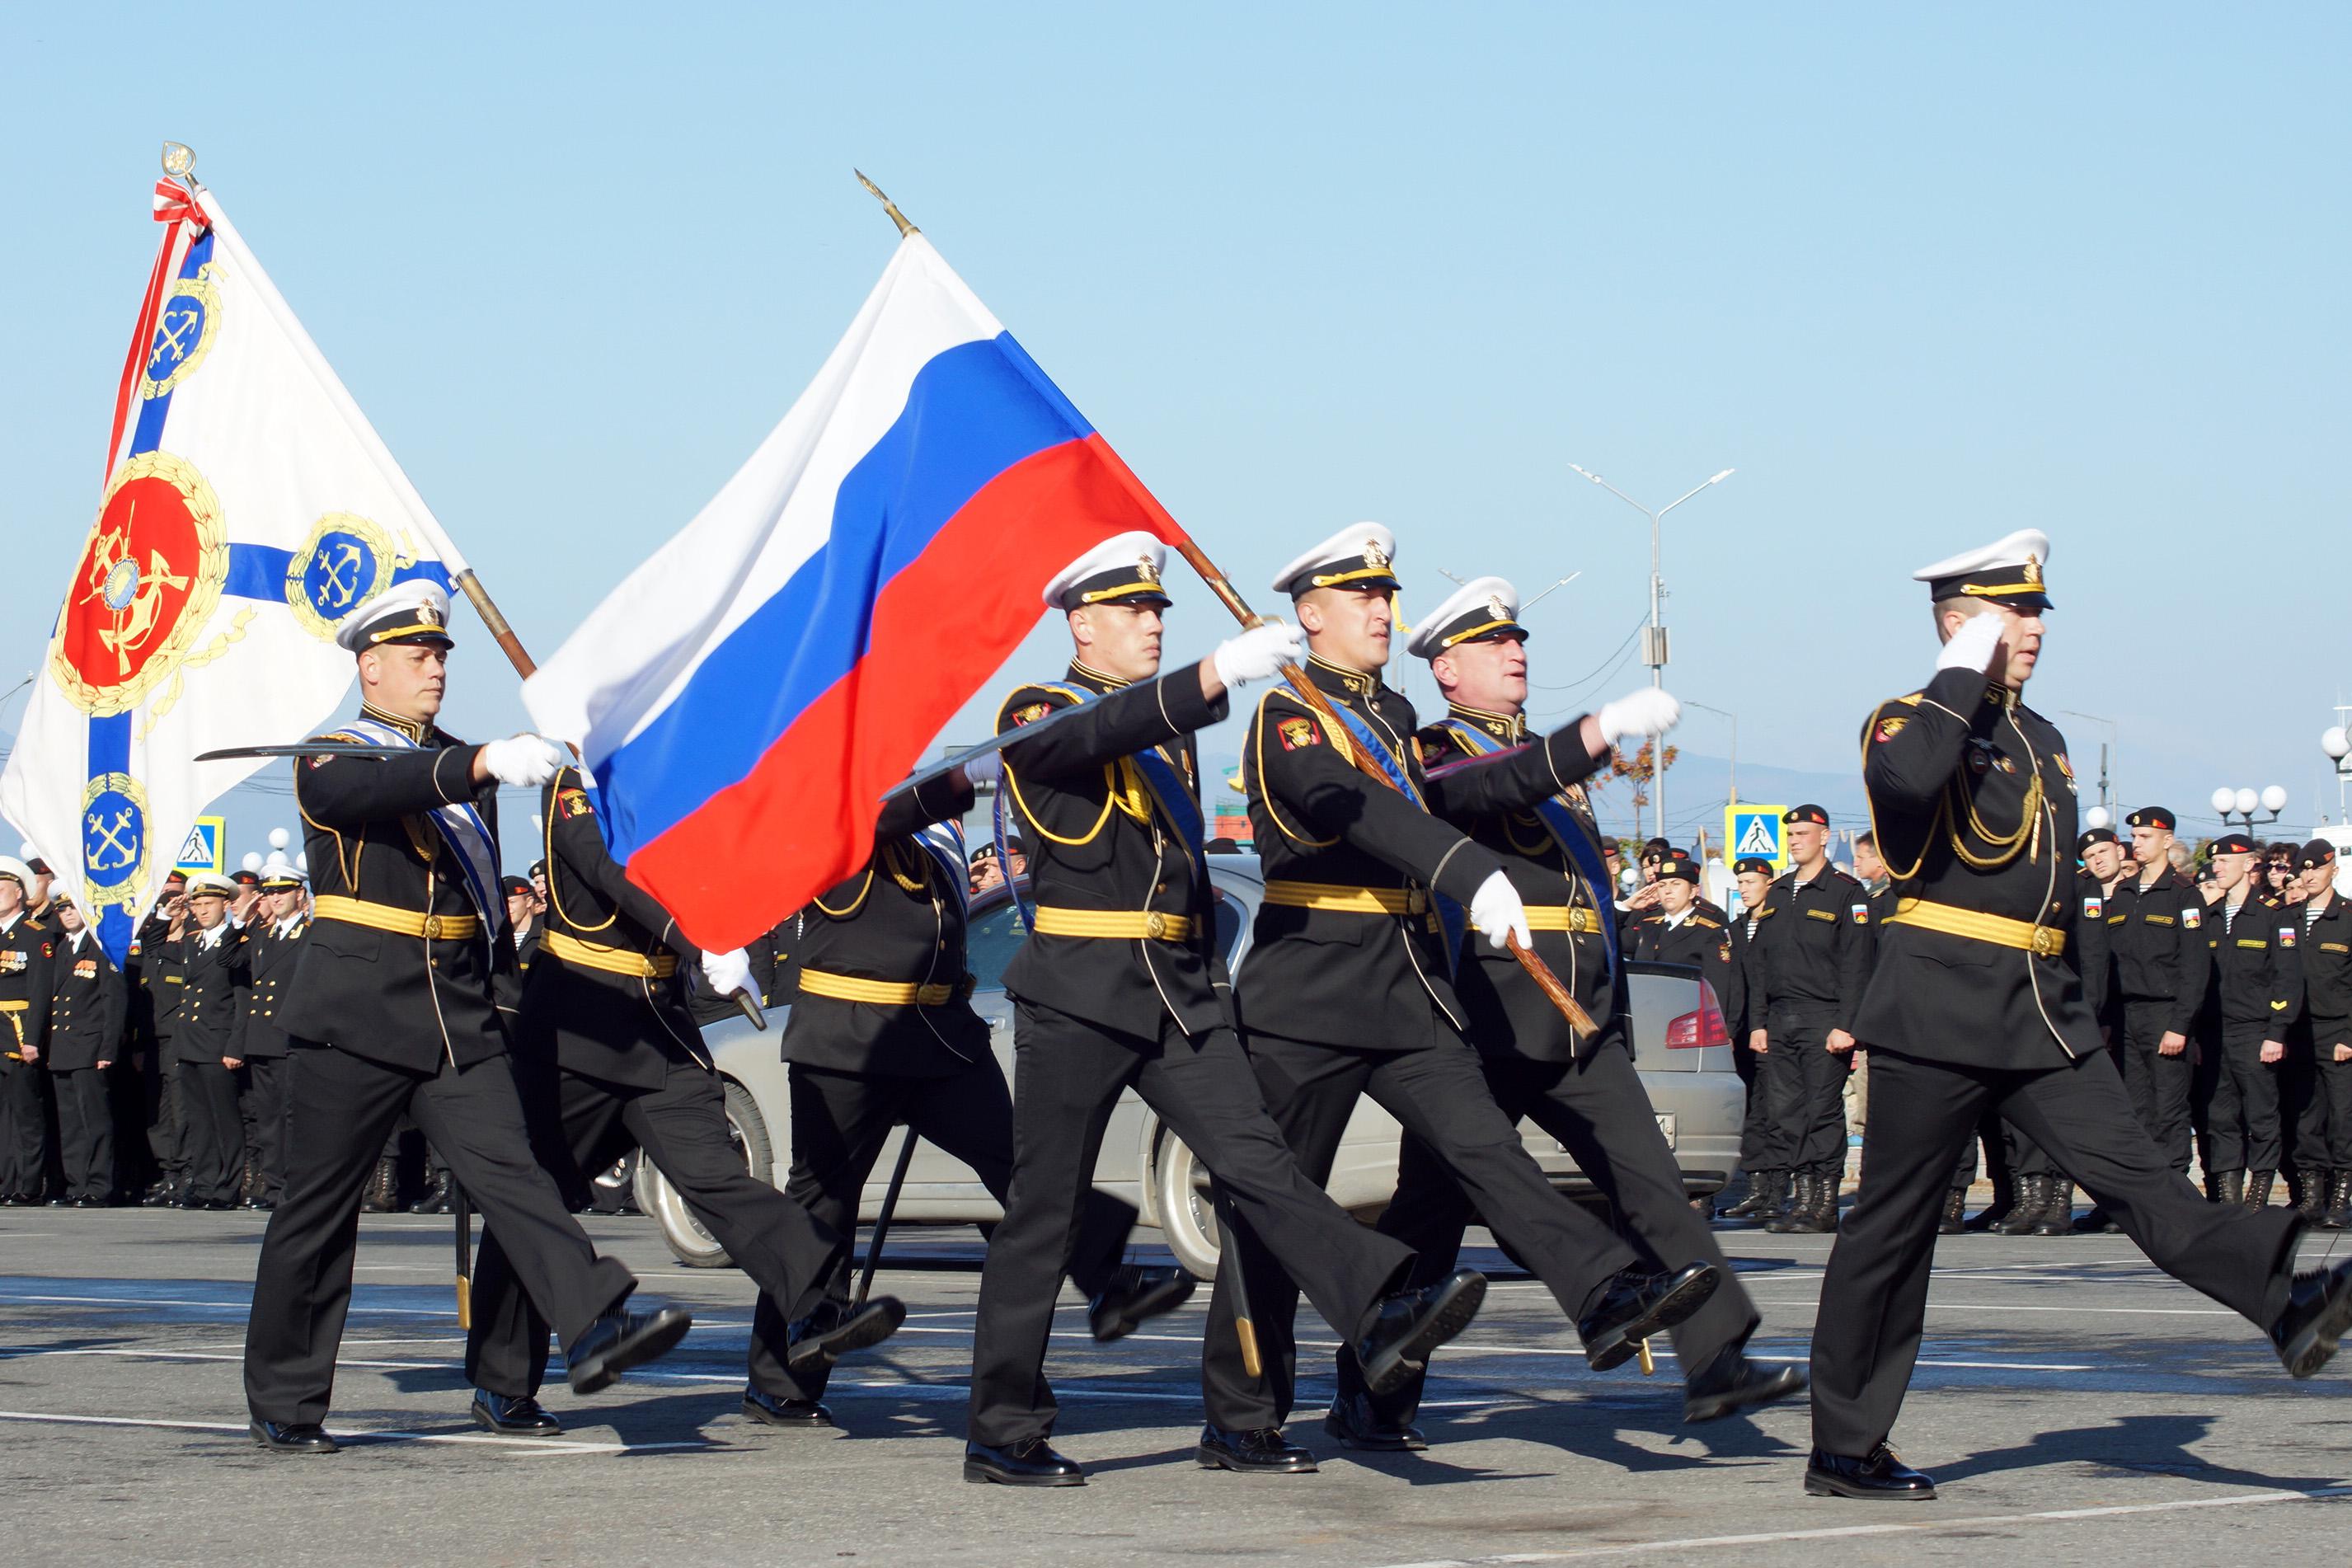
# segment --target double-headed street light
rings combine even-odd
[[[1651,520],[1652,568],[1650,586],[1651,613],[1643,641],[1643,660],[1652,669],[1654,688],[1663,686],[1663,670],[1668,660],[1666,631],[1662,623],[1661,526],[1664,516],[1704,490],[1727,479],[1737,470],[1727,467],[1662,509],[1651,510],[1582,466],[1570,464],[1573,471],[1621,499]],[[1665,838],[1664,763],[1663,737],[1654,737],[1653,798],[1655,816],[1655,837]]]

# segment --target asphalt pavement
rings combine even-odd
[[[1040,1492],[964,1484],[959,1465],[981,1243],[968,1226],[898,1232],[878,1288],[904,1297],[911,1316],[897,1339],[841,1366],[830,1398],[838,1431],[778,1432],[738,1413],[752,1291],[740,1274],[677,1268],[646,1219],[590,1217],[590,1232],[658,1293],[690,1304],[698,1325],[675,1355],[591,1399],[551,1389],[560,1440],[493,1439],[467,1421],[446,1218],[369,1216],[330,1428],[352,1445],[336,1457],[278,1458],[249,1445],[238,1373],[261,1215],[38,1209],[0,1214],[0,1556],[25,1563],[553,1563],[1113,1564],[1244,1559],[1355,1568],[1617,1559],[1748,1564],[2141,1560],[2175,1564],[2345,1562],[2352,1491],[2352,1353],[2310,1384],[2291,1384],[2254,1329],[2158,1273],[2123,1238],[1951,1238],[1939,1246],[1925,1350],[1895,1443],[1944,1486],[1940,1501],[1892,1507],[1804,1498],[1800,1483],[1809,1429],[1802,1402],[1742,1419],[1684,1427],[1674,1361],[1594,1375],[1549,1295],[1489,1249],[1469,1256],[1496,1279],[1478,1322],[1436,1363],[1423,1455],[1348,1455],[1320,1431],[1332,1336],[1303,1308],[1302,1412],[1289,1430],[1323,1457],[1319,1475],[1248,1479],[1196,1468],[1197,1351],[1208,1297],[1109,1347],[1087,1337],[1081,1303],[1066,1291],[1049,1363],[1063,1410],[1056,1444],[1092,1470],[1087,1488]],[[1804,1358],[1829,1239],[1727,1230],[1724,1239],[1764,1319],[1751,1354]],[[2306,1264],[2336,1243],[2323,1234],[2308,1240]],[[1137,1256],[1165,1258],[1141,1231]]]

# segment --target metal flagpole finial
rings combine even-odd
[[[166,141],[162,146],[161,162],[163,172],[173,178],[184,180],[192,176],[196,162],[196,155],[192,148],[183,143]]]
[[[880,202],[886,213],[897,226],[902,237],[920,231],[900,211],[894,202],[860,171],[853,169],[855,175],[866,191]]]

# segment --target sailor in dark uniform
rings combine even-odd
[[[1083,1485],[1084,1470],[1049,1447],[1056,1409],[1042,1371],[1055,1305],[1111,1110],[1130,1086],[1214,1174],[1224,1207],[1282,1256],[1329,1324],[1357,1342],[1375,1384],[1386,1388],[1468,1321],[1484,1280],[1465,1271],[1423,1292],[1400,1292],[1411,1253],[1357,1223],[1301,1172],[1270,1118],[1234,1030],[1204,852],[1192,731],[1225,717],[1232,687],[1270,676],[1297,655],[1297,630],[1270,623],[1230,638],[1202,662],[1160,675],[1164,545],[1140,532],[1117,536],[1068,567],[1045,588],[1047,605],[1066,614],[1076,655],[1064,679],[1018,688],[1002,706],[999,731],[1041,728],[1006,749],[1003,787],[1031,843],[1034,931],[1004,973],[1015,1014],[1015,1167],[1006,1212],[987,1254],[975,1340],[965,1479],[1018,1485]],[[1295,1468],[1279,1437],[1210,1431],[1195,1453],[1204,1465]]]
[[[364,699],[361,717],[326,740],[383,747],[394,756],[312,754],[297,761],[293,773],[316,896],[313,922],[278,1016],[293,1044],[285,1197],[271,1217],[258,1263],[243,1367],[255,1441],[274,1452],[334,1452],[324,1428],[353,1270],[361,1192],[394,1120],[409,1111],[446,1156],[534,1301],[560,1331],[574,1392],[593,1392],[679,1342],[691,1320],[679,1309],[628,1310],[635,1279],[617,1261],[599,1258],[532,1154],[492,980],[511,966],[511,948],[496,940],[497,788],[543,785],[564,760],[551,742],[530,734],[469,746],[436,729],[450,646],[446,593],[426,578],[387,588],[342,624],[337,641],[355,654]]]
[[[141,1065],[143,1084],[150,1092],[147,1136],[154,1175],[142,1206],[176,1206],[185,1180],[185,1158],[181,1087],[172,1043],[185,981],[180,939],[187,924],[184,873],[175,869],[165,879],[162,899],[134,935],[128,956],[135,969],[141,999],[134,1037],[148,1059]]]
[[[181,1203],[183,1208],[226,1209],[236,1205],[245,1165],[244,1124],[237,1096],[237,1035],[250,987],[245,935],[228,918],[237,887],[230,878],[211,872],[197,872],[189,883],[190,921],[180,942],[185,979],[173,1043],[181,1078],[186,1174]]]
[[[855,1311],[811,1321],[844,1242],[838,1231],[818,1226],[803,1206],[750,1173],[730,1141],[721,1085],[688,1004],[686,973],[699,968],[715,995],[730,996],[753,984],[742,950],[707,953],[687,940],[666,908],[628,879],[605,846],[587,775],[567,765],[549,782],[541,805],[550,887],[547,926],[516,1025],[516,1056],[542,1161],[576,1186],[635,1146],[760,1288],[747,1410],[786,1391],[759,1386],[761,1364],[818,1366],[887,1338],[905,1318],[898,1298],[879,1297]],[[535,1399],[546,1368],[549,1325],[520,1286],[497,1221],[487,1227],[476,1273],[467,1363],[476,1422],[492,1432],[552,1434],[559,1426]]]
[[[1722,1274],[1714,1295],[1672,1330],[1690,1419],[1711,1419],[1801,1390],[1801,1371],[1749,1364],[1741,1351],[1760,1318],[1703,1222],[1690,1207],[1680,1171],[1633,1064],[1623,984],[1601,924],[1609,902],[1597,837],[1580,786],[1571,783],[1547,799],[1449,818],[1502,860],[1525,902],[1536,949],[1600,1028],[1585,1042],[1511,956],[1488,950],[1459,962],[1454,982],[1489,1090],[1509,1121],[1531,1120],[1564,1146],[1621,1217],[1649,1270],[1704,1262]],[[1436,787],[1445,787],[1454,768],[1492,767],[1507,752],[1562,748],[1567,742],[1531,735],[1525,719],[1528,662],[1517,592],[1504,578],[1474,579],[1433,612],[1412,636],[1409,651],[1426,659],[1449,708],[1445,719],[1419,731],[1420,751]],[[1728,986],[1727,935],[1720,910],[1697,900],[1698,869],[1687,856],[1669,848],[1658,861],[1656,904],[1630,922],[1622,956],[1692,966],[1723,996]],[[1474,1213],[1471,1201],[1427,1141],[1410,1134],[1403,1141],[1396,1192],[1380,1227],[1417,1249],[1416,1279],[1451,1268]],[[1389,1395],[1370,1395],[1344,1351],[1326,1430],[1349,1448],[1390,1450],[1424,1446],[1413,1425],[1423,1381],[1417,1376]]]
[[[0,1201],[18,1207],[40,1204],[47,1180],[44,1053],[48,1044],[53,994],[54,931],[30,912],[29,900],[38,881],[24,860],[0,856]]]
[[[540,953],[546,927],[539,910],[539,901],[531,882],[524,878],[508,876],[502,879],[509,940],[515,951],[515,964],[518,982],[527,983],[532,964]]]
[[[1310,1179],[1326,1182],[1358,1098],[1368,1095],[1399,1120],[1577,1323],[1591,1364],[1604,1371],[1634,1355],[1639,1341],[1684,1321],[1713,1294],[1724,1273],[1707,1260],[1649,1268],[1637,1249],[1550,1185],[1481,1069],[1483,1052],[1512,1057],[1526,1040],[1541,1060],[1528,1065],[1528,1109],[1578,1072],[1559,1060],[1546,1003],[1502,951],[1507,939],[1532,948],[1531,915],[1505,853],[1456,826],[1503,818],[1579,784],[1607,761],[1617,735],[1665,729],[1676,716],[1672,698],[1653,689],[1528,745],[1426,774],[1415,743],[1418,726],[1409,700],[1381,682],[1394,622],[1394,536],[1376,522],[1344,530],[1292,562],[1275,581],[1295,602],[1311,649],[1305,674],[1331,716],[1286,686],[1262,699],[1243,748],[1242,773],[1266,879],[1253,944],[1240,977],[1236,1005],[1265,1103]],[[1231,1272],[1219,1277],[1203,1358],[1212,1424],[1302,1457],[1279,1433],[1294,1399],[1296,1286],[1245,1231],[1238,1239],[1265,1375],[1250,1377],[1227,1331],[1236,1309]],[[1561,873],[1528,863],[1525,875],[1545,881],[1546,924],[1578,925]],[[1340,1425],[1382,1442],[1395,1434],[1370,1412],[1342,1407]],[[1409,1203],[1439,1184],[1401,1173],[1400,1193]],[[1643,1100],[1622,1054],[1617,1086]],[[1467,925],[1494,957],[1470,952]],[[1359,756],[1381,769],[1379,782],[1359,769]],[[1474,1009],[1457,985],[1488,997]]]
[[[243,1100],[253,1175],[247,1207],[273,1210],[285,1189],[285,1146],[290,1046],[281,1014],[310,923],[303,904],[304,879],[283,860],[266,864],[260,879],[260,900],[245,935],[250,984],[234,1054],[241,1059],[246,1080]]]
[[[1874,1079],[1858,1194],[1828,1261],[1812,1344],[1813,1450],[1804,1486],[1815,1494],[1897,1500],[1933,1497],[1934,1482],[1901,1462],[1887,1445],[1920,1345],[1938,1213],[1960,1142],[1994,1103],[2076,1178],[2160,1268],[2266,1329],[2292,1376],[2316,1373],[2352,1322],[2352,1262],[2299,1277],[2293,1271],[2301,1218],[2284,1207],[2252,1213],[2206,1203],[2174,1172],[2134,1117],[2074,967],[2076,791],[2063,734],[2020,700],[2043,646],[2045,535],[2025,531],[1925,569],[1943,649],[1926,688],[1878,705],[1862,731],[1863,774],[1879,844],[1901,892],[1854,1027],[1871,1055]]]
[[[127,989],[124,979],[70,898],[56,896],[51,906],[58,925],[54,941],[55,987],[47,1063],[55,1081],[59,1124],[60,1153],[67,1182],[65,1202],[76,1207],[103,1207],[111,1203],[117,1184],[113,1118],[109,1084],[125,1024]]]
[[[1745,856],[1735,859],[1732,868],[1739,896],[1738,912],[1728,918],[1729,988],[1723,998],[1727,1026],[1733,1041],[1734,1063],[1745,1090],[1740,1148],[1741,1166],[1748,1186],[1743,1198],[1722,1211],[1720,1218],[1765,1222],[1780,1215],[1790,1196],[1790,1172],[1771,1164],[1777,1142],[1769,1124],[1770,1089],[1762,1067],[1764,1055],[1756,1048],[1757,1034],[1764,1028],[1762,1012],[1750,980],[1753,940],[1775,876],[1771,860]]]
[[[2192,1147],[2191,1096],[2197,1070],[2189,1042],[2208,992],[2213,957],[2204,929],[2206,904],[2198,888],[2169,862],[2177,819],[2166,806],[2137,808],[2126,818],[2137,872],[2115,885],[2104,901],[2116,1002],[2122,1024],[2117,1038],[2120,1068],[2136,1113],[2176,1172],[2188,1173]]]
[[[2201,1043],[2221,1063],[2209,1111],[2209,1160],[2221,1204],[2265,1208],[2283,1152],[2281,1082],[2288,1042],[2301,1020],[2305,993],[2300,969],[2300,923],[2293,908],[2261,887],[2259,846],[2246,834],[2231,832],[2213,841],[2209,848],[2215,881],[2223,892],[2204,912],[2203,927],[2213,956],[2210,1022]]]
[[[985,1025],[972,1008],[966,955],[967,881],[958,822],[974,805],[974,786],[1001,778],[1000,757],[991,752],[888,797],[876,828],[874,855],[861,869],[796,913],[783,928],[796,987],[782,1045],[790,1070],[793,1162],[784,1191],[835,1233],[853,1235],[862,1190],[890,1132],[897,1124],[971,1168],[1001,1205],[1009,1199],[1014,1157],[1013,1102]],[[1121,1264],[1137,1209],[1098,1190],[1088,1190],[1066,1266],[1071,1280],[1089,1300],[1089,1325],[1097,1341],[1113,1341],[1190,1298],[1194,1281],[1181,1269]],[[828,1366],[793,1367],[756,1353],[747,1413],[776,1425],[830,1426],[823,1398]],[[838,1314],[848,1301],[844,1270],[824,1311]]]
[[[2305,900],[2293,909],[2302,926],[2300,947],[2305,1001],[2303,1039],[2310,1054],[2315,1080],[2311,1102],[2300,1132],[2300,1146],[2316,1169],[2305,1180],[2326,1179],[2319,1223],[2331,1230],[2352,1225],[2352,905],[2335,891],[2338,853],[2329,841],[2315,838],[2301,847],[2296,873]]]

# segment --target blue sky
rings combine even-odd
[[[696,510],[790,405],[887,258],[892,232],[848,172],[873,174],[1246,591],[1313,539],[1363,516],[1397,529],[1412,613],[1449,589],[1437,567],[1541,584],[1582,573],[1532,613],[1539,713],[1577,710],[1639,680],[1632,662],[1592,684],[1646,609],[1647,524],[1567,467],[1578,461],[1657,505],[1727,465],[1739,472],[1668,521],[1672,689],[1738,715],[1741,763],[1837,773],[1871,703],[1920,683],[1933,653],[1914,566],[2029,523],[2053,534],[2052,639],[2031,697],[2093,758],[2103,731],[2067,709],[2117,720],[2121,789],[2198,815],[2215,784],[2286,784],[2296,829],[2336,798],[2315,740],[2347,686],[2342,644],[2347,127],[2339,84],[2352,14],[2326,8],[1445,7],[711,7],[686,19],[605,19],[596,7],[275,8],[11,10],[0,22],[0,121],[12,152],[0,515],[17,614],[0,616],[0,671],[30,670],[92,510],[112,386],[155,238],[144,207],[161,140],[184,140],[282,290],[532,647],[551,650],[610,585]],[[512,682],[476,635],[450,722],[477,735],[521,724]],[[1181,605],[1173,652],[1195,657],[1225,629],[1201,591]],[[1727,726],[1695,712],[1677,738],[1694,753],[1728,751]],[[1696,776],[1669,799],[1682,826],[1713,816]],[[1049,627],[1014,664],[1020,673],[1057,663]]]

